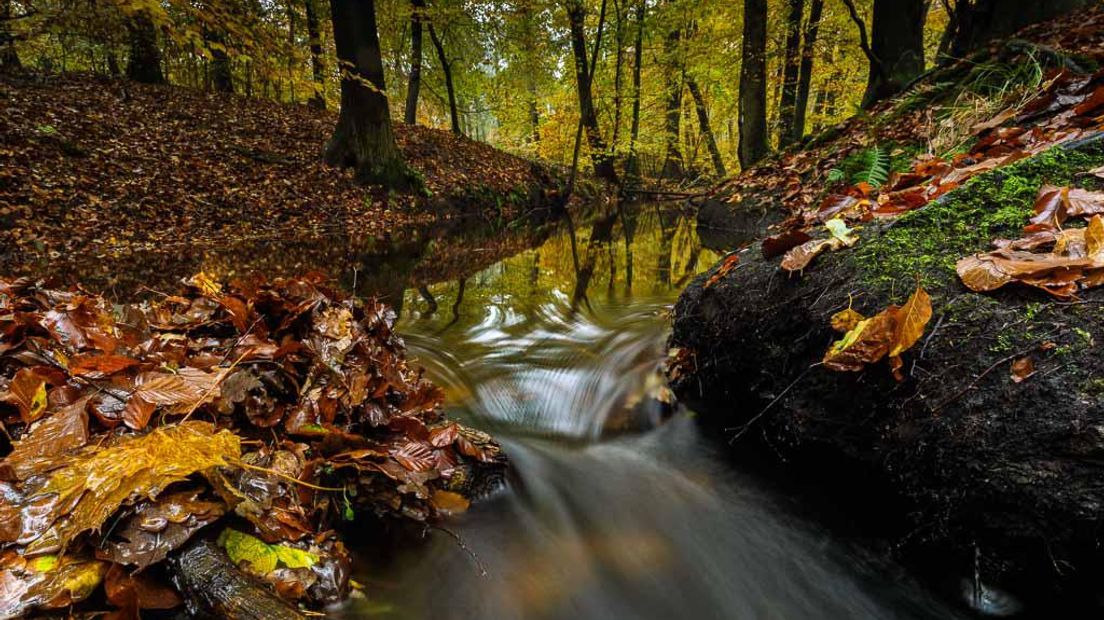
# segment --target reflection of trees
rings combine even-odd
[[[614,226],[617,221],[617,213],[613,212],[603,216],[593,224],[585,256],[581,264],[576,271],[576,283],[572,297],[572,308],[576,309],[580,302],[588,302],[587,293],[595,271],[595,266],[603,248],[610,243]],[[574,226],[571,230],[574,239]],[[577,244],[573,242],[573,247],[577,248]]]

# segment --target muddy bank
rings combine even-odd
[[[894,497],[874,490],[847,509],[854,513],[868,512],[867,506],[902,500],[896,544],[909,556],[939,556],[944,571],[971,575],[977,558],[983,581],[1002,585],[1027,602],[1053,611],[1058,592],[1074,608],[1095,607],[1104,559],[1098,544],[1104,496],[1104,364],[1099,344],[1104,337],[1104,291],[1095,290],[1072,302],[1059,302],[1038,291],[1010,287],[988,294],[971,293],[960,284],[953,267],[961,256],[988,249],[992,238],[1016,238],[1029,216],[1036,192],[1045,183],[1096,188],[1100,180],[1083,173],[1104,164],[1104,146],[1099,141],[1051,151],[976,178],[939,201],[888,224],[867,226],[856,248],[822,255],[799,277],[787,277],[776,260],[763,260],[757,245],[741,254],[741,264],[710,287],[704,285],[718,267],[694,281],[676,305],[672,346],[687,348],[691,363],[681,366],[674,386],[681,397],[695,403],[713,425],[740,439],[733,446],[759,445],[769,457],[832,479],[823,470],[833,459],[873,474]],[[932,296],[935,314],[923,339],[904,358],[905,381],[898,383],[884,364],[857,373],[837,373],[816,365],[837,336],[828,319],[849,304],[867,316],[905,299],[919,280]],[[1010,380],[1011,361],[1031,355],[1037,372],[1020,384]],[[848,475],[833,481],[845,489],[856,479]]]

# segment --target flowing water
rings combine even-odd
[[[884,577],[892,567],[861,559],[814,525],[791,514],[769,489],[735,470],[687,411],[671,408],[658,371],[668,333],[666,311],[688,279],[718,259],[696,241],[691,218],[649,207],[633,213],[612,212],[585,226],[561,226],[544,243],[453,281],[428,284],[404,293],[401,329],[412,354],[447,391],[450,414],[498,436],[513,461],[508,486],[438,529],[427,530],[425,543],[405,546],[393,555],[366,553],[357,579],[366,585],[367,599],[351,603],[338,613],[347,618],[707,618],[943,618],[953,615],[915,590]]]

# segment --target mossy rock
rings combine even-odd
[[[901,499],[912,534],[901,545],[922,554],[935,549],[966,572],[979,548],[984,573],[1024,597],[1050,600],[1060,589],[1068,600],[1093,605],[1104,576],[1104,553],[1097,542],[1104,520],[1104,335],[1104,289],[1091,290],[1075,302],[1060,302],[1039,291],[1011,285],[989,295],[970,292],[959,283],[954,267],[959,257],[990,249],[993,238],[1018,238],[1042,184],[1093,186],[1094,178],[1084,172],[1104,164],[1104,141],[1096,140],[1050,151],[978,177],[938,201],[887,224],[872,224],[859,231],[862,240],[853,248],[820,256],[800,277],[781,272],[777,259],[763,260],[756,245],[742,254],[740,265],[710,287],[704,287],[719,265],[700,277],[682,294],[676,307],[672,345],[691,350],[696,368],[673,381],[676,391],[718,429],[739,429],[754,420],[740,441],[770,446],[763,453],[805,465],[807,470],[829,467],[820,457],[828,455],[871,472]],[[904,301],[919,282],[932,294],[934,315],[921,342],[904,354],[904,382],[895,381],[885,361],[857,373],[836,373],[816,364],[838,335],[829,325],[831,315],[850,305],[867,316]],[[1038,372],[1020,384],[1010,380],[1010,364],[1021,355],[1032,355]],[[870,503],[890,501],[871,490]]]

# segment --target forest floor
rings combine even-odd
[[[188,250],[259,239],[323,237],[332,233],[376,239],[444,220],[468,217],[501,224],[553,205],[564,184],[560,172],[442,130],[396,124],[396,137],[409,165],[424,179],[426,194],[392,194],[380,188],[357,185],[351,171],[327,167],[319,156],[336,120],[335,112],[168,86],[146,86],[119,79],[68,75],[57,77],[30,76],[0,79],[0,245],[12,261],[111,256],[130,252]]]
[[[699,215],[705,244],[733,251],[686,289],[676,306],[672,346],[677,350],[669,372],[680,397],[696,403],[703,415],[745,454],[761,451],[774,469],[821,482],[836,506],[846,505],[853,520],[893,506],[893,518],[879,521],[893,553],[928,560],[940,577],[980,575],[981,582],[1003,588],[1040,617],[1100,610],[1099,583],[1104,571],[1099,535],[1104,527],[1104,368],[1100,349],[1104,333],[1104,9],[1100,7],[1036,26],[927,77],[908,92],[717,188]]]

